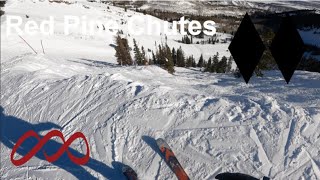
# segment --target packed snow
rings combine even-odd
[[[62,14],[80,16],[84,15],[97,19],[113,19],[120,22],[125,21],[133,14],[147,18],[145,15],[104,4],[83,2],[72,4],[23,1],[10,1],[5,8],[6,14],[1,17],[1,162],[1,179],[124,179],[120,167],[124,164],[129,165],[137,172],[139,179],[177,179],[159,155],[155,140],[160,137],[165,138],[191,179],[213,179],[219,172],[239,172],[249,174],[258,178],[265,176],[275,179],[320,179],[320,73],[296,71],[290,83],[286,84],[279,71],[268,71],[263,78],[253,77],[248,85],[240,78],[236,78],[231,74],[205,73],[196,68],[176,68],[174,76],[156,66],[121,67],[116,63],[114,48],[109,44],[114,44],[114,37],[97,35],[85,36],[78,33],[64,35],[61,28]],[[24,165],[16,167],[10,162],[10,156],[13,146],[22,134],[32,128],[43,136],[52,129],[60,129],[66,138],[77,132],[83,132],[90,144],[90,161],[84,166],[75,165],[66,157],[62,157],[58,162],[48,163],[39,153]],[[35,54],[17,34],[6,35],[6,15],[16,15],[37,21],[46,20],[50,14],[56,18],[57,28],[54,35],[49,36],[39,34],[22,36],[39,54]],[[228,43],[211,45],[183,44],[177,42],[182,36],[168,36],[168,44],[172,47],[182,47],[187,54],[197,57],[203,54],[207,58],[219,52],[220,56],[231,54],[227,51]],[[164,41],[163,35],[157,34],[153,36],[128,36],[130,44],[135,37],[138,43],[146,48],[154,49],[154,43]],[[84,153],[86,149],[84,141],[76,141],[71,145],[72,153]],[[63,144],[59,139],[52,139],[48,148],[57,149]],[[27,153],[31,146],[25,146],[21,153]],[[42,54],[41,39],[46,53]],[[123,25],[124,34],[128,33]],[[21,155],[14,156],[18,159]],[[162,21],[152,17],[156,21]]]

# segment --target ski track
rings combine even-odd
[[[316,162],[314,160],[311,156],[307,150],[304,150],[307,155],[309,158],[312,164],[312,168],[314,172],[316,177],[318,178],[316,179],[320,179],[320,169]]]
[[[272,165],[272,164],[269,159],[260,140],[259,139],[254,129],[252,128],[250,131],[250,138],[252,138],[254,142],[255,142],[258,147],[258,154],[259,160],[262,164],[263,162],[263,166],[267,166],[267,171],[263,173],[270,176],[270,172]]]

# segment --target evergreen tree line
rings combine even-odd
[[[212,57],[209,57],[208,61],[205,61],[204,62],[202,54],[201,56],[198,63],[198,67],[203,67],[204,69],[204,71],[214,73],[227,73],[231,72],[232,68],[232,63],[233,59],[231,56],[228,58],[224,56],[219,60],[219,53],[218,53]]]
[[[226,73],[231,72],[232,68],[232,63],[233,59],[232,57],[228,58],[224,56],[219,60],[219,53],[218,53],[214,56],[209,58],[206,62],[201,54],[197,64],[193,55],[186,57],[181,47],[176,50],[175,48],[172,48],[171,53],[169,48],[168,45],[163,46],[159,45],[155,55],[152,51],[153,56],[152,60],[154,64],[158,65],[163,66],[163,60],[161,60],[165,57],[169,57],[170,61],[170,63],[172,58],[173,66],[180,67],[185,67],[187,68],[192,67],[196,67],[200,68],[204,71],[206,72],[219,73]],[[166,49],[165,53],[161,51],[165,48]],[[165,68],[166,70],[170,67],[166,66]],[[172,63],[169,64],[172,65]]]
[[[200,68],[204,71],[207,72],[224,73],[231,72],[231,68],[233,59],[230,57],[229,59],[224,56],[219,60],[219,56],[218,52],[215,56],[209,58],[206,62],[201,54],[197,64],[193,55],[187,57],[180,46],[177,50],[174,48],[171,49],[167,44],[161,44],[157,46],[156,51],[152,51],[152,57],[148,58],[146,54],[145,50],[143,46],[139,47],[135,39],[133,39],[133,43],[134,47],[133,50],[134,58],[131,57],[130,50],[131,50],[128,44],[128,40],[118,35],[116,38],[116,44],[117,44],[115,48],[117,61],[119,65],[153,65],[151,64],[157,65],[168,71],[168,72],[172,74],[175,72],[174,67],[185,67],[187,68],[192,67],[196,67]]]
[[[152,59],[146,56],[146,52],[143,46],[140,48],[137,43],[135,39],[133,39],[134,49],[133,47],[134,58],[131,57],[130,48],[128,44],[128,40],[126,38],[122,38],[119,34],[116,38],[116,46],[115,48],[117,61],[119,65],[137,65],[141,66],[142,65],[157,64],[161,67],[165,69],[170,73],[174,73],[174,66],[171,51],[168,45],[163,45],[159,46],[156,52],[156,55],[152,50]]]
[[[212,44],[219,43],[219,38],[218,40],[216,36],[213,36],[209,38],[210,39],[198,41],[194,44]],[[183,36],[180,42],[186,44],[193,44],[193,37],[191,34],[190,37],[188,35],[184,35],[186,36]]]
[[[190,39],[189,36],[186,35],[182,37],[181,43],[188,44],[193,44],[193,39],[192,34]]]

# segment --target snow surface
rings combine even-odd
[[[154,139],[161,137],[167,140],[191,179],[212,179],[219,173],[228,171],[245,173],[258,177],[268,176],[274,179],[320,179],[320,120],[320,74],[307,72],[297,71],[288,86],[279,71],[270,71],[262,78],[253,77],[248,85],[243,80],[235,78],[230,74],[213,74],[200,72],[196,69],[176,68],[176,72],[173,76],[157,66],[133,67],[121,67],[116,65],[113,48],[108,45],[114,43],[114,36],[85,36],[75,33],[68,36],[63,35],[59,29],[53,36],[44,36],[40,34],[33,36],[22,36],[39,52],[36,56],[17,35],[5,36],[5,15],[1,20],[1,108],[1,161],[1,179],[87,179],[91,178],[108,179],[124,179],[120,167],[122,163],[131,166],[137,172],[140,179],[176,179],[159,155]],[[89,141],[91,156],[89,163],[84,166],[76,166],[63,156],[59,162],[51,164],[45,161],[41,155],[37,155],[24,165],[16,167],[9,161],[12,147],[20,136],[32,128],[44,135],[52,128],[60,129],[67,138],[77,131],[83,132]],[[5,9],[6,13],[25,17],[26,14],[36,21],[47,19],[49,13],[58,18],[67,13],[81,16],[85,14],[93,18],[113,18],[120,21],[135,13],[130,11],[125,13],[122,9],[110,6],[109,12],[104,4],[84,3],[89,9],[83,7],[81,3],[70,5],[44,2],[39,3],[11,1]],[[181,37],[168,37],[168,43],[173,46],[181,46],[188,53],[198,56],[202,53],[209,55],[229,53],[225,50],[228,44],[220,44],[208,46],[179,44],[175,40]],[[160,44],[163,39],[160,35],[135,37],[140,45],[150,48],[154,48],[154,41]],[[81,141],[76,141],[71,145],[73,154],[77,151],[85,152],[85,144]],[[58,149],[62,141],[53,139],[50,144],[51,149]],[[46,54],[42,54],[40,40],[43,40]]]

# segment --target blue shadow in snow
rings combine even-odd
[[[148,145],[149,145],[151,149],[162,157],[163,155],[160,150],[155,139],[149,136],[144,135],[141,137],[144,142]]]
[[[58,125],[50,122],[46,122],[37,124],[32,124],[24,120],[11,116],[6,116],[4,113],[4,109],[0,105],[1,122],[0,120],[1,140],[0,138],[2,144],[11,149],[12,149],[18,140],[22,135],[28,131],[32,130],[39,134],[42,131],[49,130],[54,128],[59,129],[62,128]],[[81,166],[73,163],[69,158],[65,152],[58,160],[52,163],[54,165],[70,173],[78,179],[98,179]],[[108,179],[115,179],[119,173],[118,171],[97,160],[90,158],[89,162],[85,165],[94,171],[101,174],[103,176]],[[43,151],[47,152],[48,156],[54,154],[63,144],[53,140],[49,140],[42,148],[33,158],[37,158],[41,160],[46,161],[46,160],[43,154]],[[38,140],[34,138],[28,138],[18,149],[16,153],[22,156],[26,155],[33,147],[37,144]],[[68,149],[74,156],[78,157],[82,157],[85,155],[81,153],[74,149],[70,148]],[[5,154],[5,156],[10,156],[10,154]],[[41,139],[44,136],[40,136]]]

